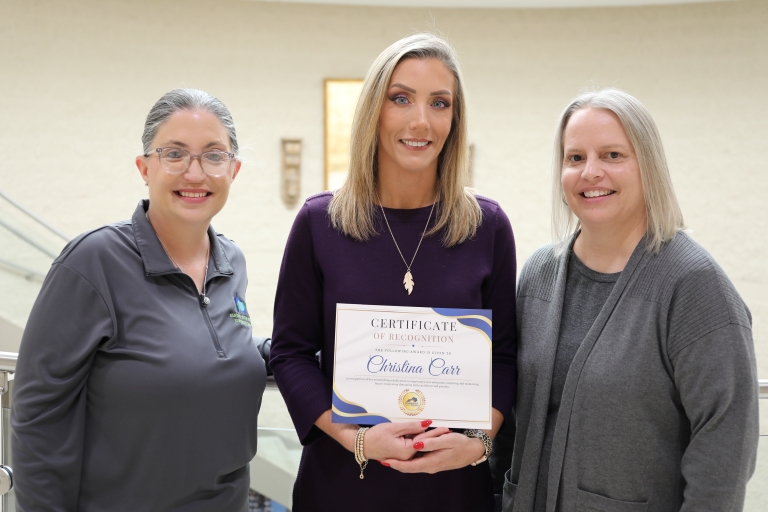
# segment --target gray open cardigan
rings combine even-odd
[[[709,254],[687,235],[681,232],[655,255],[645,249],[645,239],[639,243],[570,366],[563,392],[551,453],[546,510],[612,512],[671,511],[742,511],[746,484],[754,470],[758,437],[758,389],[750,313],[726,275]],[[556,255],[551,246],[539,250],[525,263],[518,285],[518,372],[517,429],[512,466],[505,477],[503,511],[531,512],[534,508],[538,469],[547,414],[570,250]]]

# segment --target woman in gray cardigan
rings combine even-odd
[[[750,312],[729,280],[711,256],[683,231],[683,218],[672,186],[660,138],[650,114],[634,97],[613,88],[578,96],[562,113],[555,145],[553,219],[560,242],[537,251],[525,264],[518,285],[517,311],[519,328],[517,427],[512,466],[505,478],[503,508],[505,512],[605,511],[742,511],[746,484],[754,470],[758,437],[758,391]]]

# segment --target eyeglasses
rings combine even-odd
[[[157,154],[162,167],[167,172],[171,174],[180,174],[185,172],[190,168],[192,161],[196,159],[199,163],[203,172],[209,176],[218,177],[223,175],[228,172],[235,157],[233,153],[216,150],[209,151],[198,154],[192,154],[187,150],[179,148],[157,148],[152,150]],[[152,156],[153,152],[144,155],[146,158]]]

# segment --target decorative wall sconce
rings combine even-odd
[[[281,173],[281,197],[284,203],[289,209],[294,207],[297,203],[301,192],[300,172],[301,166],[301,153],[302,139],[281,139],[282,146],[281,157],[282,162]]]

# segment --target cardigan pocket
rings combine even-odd
[[[648,505],[647,501],[641,502],[633,502],[617,500],[604,496],[579,489],[577,489],[577,495],[576,512],[644,512],[648,510]]]
[[[517,490],[518,485],[511,482],[511,474],[512,470],[508,469],[504,476],[503,494],[502,503],[502,511],[507,512],[511,512],[514,503],[515,497]]]

